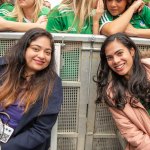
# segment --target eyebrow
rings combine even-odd
[[[117,52],[124,50],[122,49],[118,49],[114,54],[119,53]],[[106,55],[106,57],[112,56],[110,55]]]
[[[36,46],[40,48],[43,48],[39,45],[35,44],[31,44],[30,46]],[[50,48],[44,48],[44,49],[52,51],[52,49]]]

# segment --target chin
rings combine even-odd
[[[117,14],[115,13],[113,14],[112,12],[111,15],[115,17],[119,15],[117,12]]]

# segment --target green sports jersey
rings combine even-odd
[[[4,4],[0,5],[0,15],[1,17],[6,16],[10,11],[11,13],[14,7],[13,4],[9,3],[2,3]]]
[[[62,32],[66,33],[79,33],[79,32],[78,32],[78,22],[74,22],[75,15],[73,10],[69,8],[58,9],[59,6],[56,6],[56,7],[52,9],[48,17],[48,21],[47,25],[46,30],[53,33],[61,33],[59,32],[64,33]],[[84,26],[82,28],[81,33],[80,31],[81,34],[92,34],[92,19],[87,19],[85,22]]]
[[[41,11],[39,12],[38,17],[43,16],[41,15],[46,15],[47,17],[48,13],[49,15],[50,9],[46,7],[42,7]],[[9,16],[5,15],[7,16],[2,17],[5,19],[11,21],[17,22],[17,18]],[[24,18],[24,22],[28,22],[25,20]]]
[[[137,13],[133,14],[132,19],[131,18],[130,22],[135,28],[146,29],[150,29],[150,8],[146,6],[145,5],[140,13]],[[103,26],[103,25],[116,19],[118,17],[114,17],[107,11],[106,10],[101,18],[100,22],[101,26],[100,30]]]

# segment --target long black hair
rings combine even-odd
[[[26,32],[16,44],[11,48],[9,52],[6,56],[7,66],[4,72],[0,77],[0,79],[3,83],[0,87],[0,102],[4,103],[3,104],[4,109],[5,108],[12,104],[17,99],[20,92],[24,91],[20,98],[19,97],[19,101],[24,103],[25,105],[25,110],[23,111],[27,112],[32,104],[33,104],[40,98],[38,97],[42,97],[43,102],[42,103],[42,111],[45,109],[48,103],[48,97],[51,95],[56,77],[55,67],[54,48],[54,43],[53,38],[51,34],[45,30],[40,28],[35,28]],[[26,63],[25,56],[27,48],[32,44],[30,43],[41,37],[46,37],[48,38],[50,42],[50,46],[52,50],[51,55],[51,59],[49,65],[44,69],[37,72],[33,75],[31,77],[29,81],[28,81],[24,78],[25,68]],[[25,85],[25,88],[21,88],[24,87],[21,85]]]
[[[131,100],[129,102],[132,107],[136,106],[134,104],[138,102],[138,101],[142,101],[144,106],[146,109],[150,109],[150,82],[148,79],[146,71],[144,67],[141,62],[140,57],[139,51],[137,47],[133,41],[126,35],[122,33],[118,33],[113,35],[112,35],[107,38],[106,39],[102,45],[100,53],[100,63],[97,72],[97,78],[95,82],[97,83],[97,91],[98,95],[97,102],[101,102],[103,100],[111,107],[115,107],[119,109],[123,109],[124,108],[126,103],[127,103],[127,99]],[[125,77],[120,75],[119,75],[112,70],[108,65],[106,57],[105,52],[106,47],[112,42],[115,40],[116,40],[118,41],[126,47],[130,51],[131,47],[135,50],[135,54],[133,58],[133,73],[129,79],[129,80],[125,79]],[[111,95],[109,95],[108,89],[110,89]],[[110,97],[115,102],[110,101]]]

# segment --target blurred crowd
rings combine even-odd
[[[0,0],[0,31],[11,31],[24,32],[32,28],[38,27],[43,28],[52,33],[72,33],[104,35],[108,36],[118,32],[122,32],[130,36],[141,37],[146,38],[150,38],[150,4],[149,0],[104,0],[106,1],[100,0],[62,0],[59,4],[52,8],[51,7],[51,1],[45,0]]]

